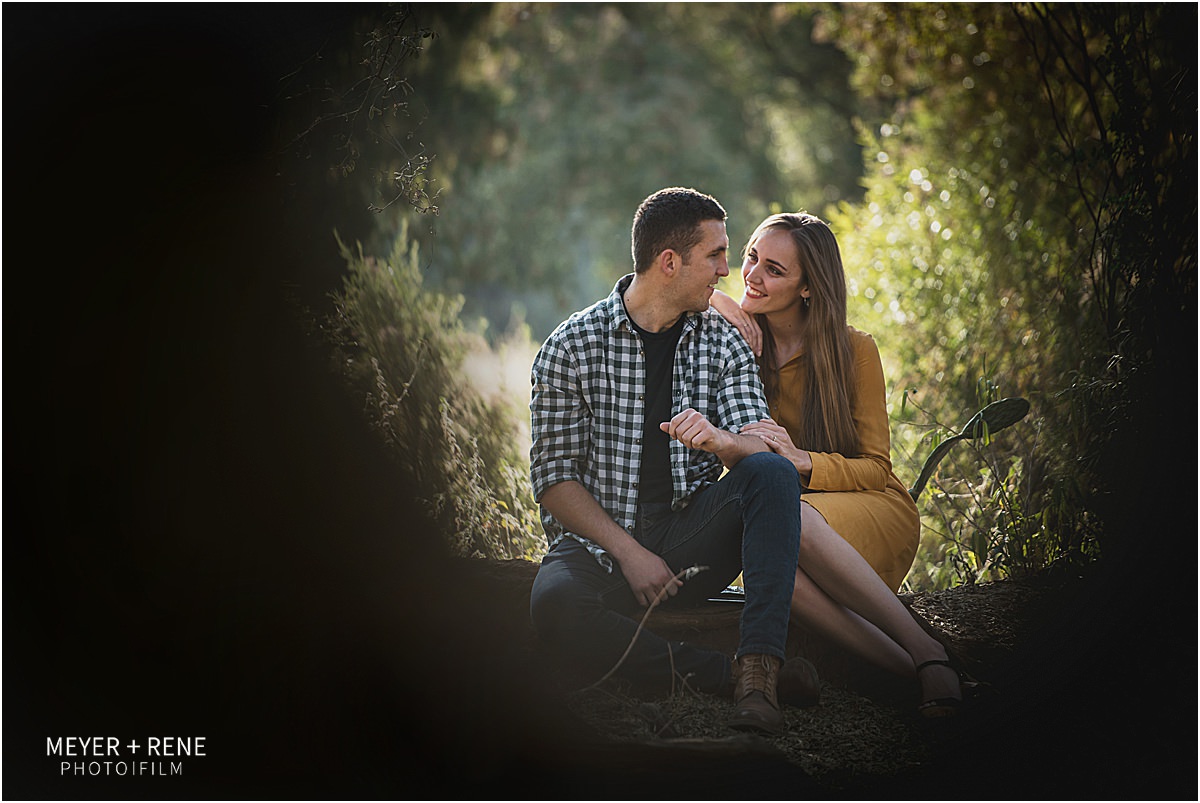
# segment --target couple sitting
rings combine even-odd
[[[635,213],[632,232],[634,273],[620,279],[610,297],[567,319],[545,341],[533,364],[531,479],[550,546],[532,587],[531,616],[538,635],[600,676],[623,659],[617,674],[642,687],[669,688],[673,673],[700,691],[734,696],[733,727],[776,733],[785,727],[780,702],[798,702],[817,682],[806,660],[784,661],[789,618],[885,668],[920,681],[923,715],[953,714],[962,694],[942,645],[925,633],[894,594],[915,556],[920,526],[915,504],[892,471],[882,366],[874,340],[846,324],[846,283],[837,241],[825,223],[807,214],[775,214],[761,223],[745,248],[742,270],[746,289],[740,304],[714,288],[729,271],[725,211],[715,199],[690,189],[669,188],[650,195]],[[634,642],[640,613],[661,595],[665,604],[703,602],[742,574],[746,591],[736,656],[642,632]],[[708,568],[688,580],[682,572],[694,565]]]

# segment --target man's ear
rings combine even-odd
[[[679,254],[672,249],[665,249],[658,255],[655,265],[666,277],[672,277],[682,265],[682,260]]]

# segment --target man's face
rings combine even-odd
[[[708,220],[701,224],[701,240],[688,254],[683,256],[683,264],[676,278],[677,297],[685,311],[702,312],[708,309],[710,299],[719,279],[729,274],[727,258],[729,244],[724,221]]]

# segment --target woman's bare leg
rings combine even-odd
[[[914,665],[912,659],[904,649],[876,626],[832,599],[802,570],[798,569],[791,604],[792,620],[806,629],[835,643],[858,657],[900,676],[912,677]]]
[[[926,661],[947,659],[944,647],[924,631],[896,596],[855,549],[836,532],[814,508],[802,502],[802,534],[798,575],[803,574],[834,603],[873,626],[909,656],[908,674],[915,674],[915,667]],[[921,684],[923,700],[961,696],[957,674],[948,667],[933,666],[922,670],[916,678]],[[841,632],[842,643],[851,644],[861,641],[870,631],[858,626],[847,616],[829,622]],[[871,660],[889,651],[886,646],[868,642],[869,648],[858,653]],[[793,595],[793,614],[796,614],[797,598]],[[889,658],[885,668],[897,666]]]

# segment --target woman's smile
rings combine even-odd
[[[770,313],[788,309],[801,303],[802,296],[807,293],[807,287],[802,286],[803,272],[799,264],[796,248],[789,234],[779,230],[770,229],[760,234],[747,250],[742,268],[742,275],[745,288],[742,304],[745,311],[755,313]]]

